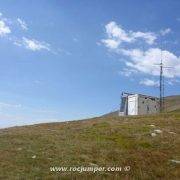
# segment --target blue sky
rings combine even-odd
[[[59,0],[33,0],[29,1],[19,0],[13,2],[10,0],[0,1],[0,50],[1,54],[0,63],[0,128],[17,125],[30,124],[42,122],[60,121],[85,118],[96,116],[109,112],[118,108],[120,101],[120,95],[122,91],[136,92],[146,94],[158,96],[158,76],[159,68],[153,64],[158,63],[162,57],[165,65],[174,67],[165,71],[166,83],[165,95],[169,95],[180,94],[180,39],[179,41],[180,33],[180,1],[176,0],[160,0],[156,1],[140,0],[131,1],[115,0],[111,1],[103,0],[79,0],[75,1]]]

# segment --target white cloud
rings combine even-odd
[[[22,43],[18,40],[14,40],[13,44],[20,47],[21,45],[22,47]]]
[[[170,79],[166,82],[170,85],[173,85],[179,83],[180,83],[180,80],[178,79]]]
[[[107,47],[111,49],[115,49],[118,48],[118,47],[120,43],[119,41],[111,39],[103,39],[102,41],[105,45]]]
[[[161,29],[160,33],[163,37],[164,36],[170,33],[171,31],[171,29],[169,28],[167,28],[162,30]]]
[[[169,66],[173,68],[165,68],[164,71],[164,76],[169,78],[180,77],[180,57],[178,57],[172,53],[166,50],[162,50],[158,48],[151,48],[146,51],[143,51],[139,49],[130,49],[126,50],[124,49],[120,49],[119,52],[120,53],[130,58],[126,61],[126,66],[128,66],[130,68],[137,70],[138,72],[145,73],[150,75],[159,76],[159,66],[154,65],[159,63],[161,58],[161,53],[164,65],[165,66],[169,67]]]
[[[55,52],[54,50],[54,54],[58,54],[59,53],[67,55],[72,55],[72,53],[71,52],[61,48],[58,48]]]
[[[155,34],[151,32],[144,32],[146,33],[142,32],[138,31],[139,32],[132,32],[132,37],[136,39],[139,38],[145,39],[144,40],[145,42],[151,45],[154,44],[154,43],[157,38]]]
[[[19,18],[17,18],[17,21],[23,30],[28,30],[28,27],[25,21]]]
[[[163,50],[159,48],[155,48],[151,45],[158,45],[155,42],[159,36],[153,32],[129,31],[125,30],[119,25],[115,22],[111,21],[105,26],[107,38],[101,40],[102,44],[103,44],[110,50],[120,55],[122,60],[124,57],[124,61],[125,67],[118,74],[128,77],[138,73],[147,75],[152,76],[159,76],[160,71],[160,67],[154,64],[159,64],[162,57],[164,67],[173,67],[171,68],[164,68],[163,71],[164,76],[169,79],[169,84],[173,84],[179,82],[175,80],[180,77],[180,57],[171,52],[167,50]],[[144,79],[139,83],[148,86],[156,86],[158,85],[157,81],[150,79]],[[171,28],[166,28],[159,31],[160,35],[164,36],[171,32]],[[139,42],[145,42],[145,50],[139,49]],[[137,48],[132,48],[135,47]]]
[[[12,41],[14,45],[21,47],[23,47],[27,49],[35,52],[36,51],[40,51],[45,50],[50,52],[55,55],[60,54],[58,53],[62,53],[63,50],[60,51],[59,49],[55,50],[52,48],[50,44],[43,41],[39,41],[35,39],[32,39],[24,37],[21,39],[19,39],[15,37],[10,40]],[[68,53],[69,52],[64,50],[64,53]]]
[[[10,34],[6,39],[15,45],[21,47],[23,47],[32,51],[38,51],[45,50],[50,52],[56,55],[59,54],[60,51],[52,48],[51,45],[43,41],[39,41],[33,38],[29,38],[23,37],[23,35],[20,36],[22,37],[17,37],[16,34],[16,32],[11,32],[10,26],[15,26],[12,28],[16,28],[18,21],[18,25],[24,30],[28,30],[28,27],[25,21],[17,17],[15,21],[13,20],[2,17],[2,13],[0,13],[0,37],[2,37],[8,34]]]
[[[125,31],[121,26],[116,24],[116,22],[112,21],[105,26],[107,38],[106,39],[102,39],[101,42],[107,47],[111,49],[116,49],[118,48],[120,44],[125,43],[132,43],[138,40],[144,40],[146,43],[151,45],[154,44],[154,43],[157,38],[155,33],[150,32],[146,32],[136,31],[138,32],[130,31]]]
[[[22,43],[25,47],[26,48],[30,50],[35,51],[45,50],[50,51],[50,45],[47,43],[38,41],[34,39],[29,39],[25,37],[22,38]]]
[[[147,78],[145,79],[140,81],[139,84],[143,85],[148,86],[158,87],[159,86],[159,82],[154,80],[148,79]]]
[[[0,20],[0,36],[3,36],[12,32],[11,31],[10,29],[3,20]]]
[[[134,69],[132,69],[124,68],[121,72],[120,70],[118,74],[128,77],[129,77],[133,74],[137,73],[138,72]]]

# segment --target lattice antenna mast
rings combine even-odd
[[[159,88],[160,92],[159,96],[160,106],[160,112],[162,112],[164,108],[164,96],[163,98],[164,94],[164,81],[163,72],[163,68],[162,53],[162,49],[161,52],[161,58],[160,69],[160,73]]]
[[[165,87],[164,82],[164,77],[163,72],[165,68],[169,69],[167,68],[173,68],[171,67],[164,66],[162,56],[162,48],[161,50],[161,60],[160,64],[155,64],[158,65],[160,67],[160,71],[159,84],[159,107],[160,105],[159,109],[160,107],[160,112],[163,112],[164,110],[164,104],[165,106],[164,97],[164,91]]]

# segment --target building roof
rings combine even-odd
[[[122,94],[126,94],[127,96],[136,95],[150,98],[159,99],[158,97],[146,95],[138,93],[134,93],[122,92]]]

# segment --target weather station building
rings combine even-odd
[[[120,107],[119,116],[134,115],[143,115],[159,113],[159,98],[145,95],[139,94],[132,94],[124,92],[123,91],[121,98],[121,103]]]

